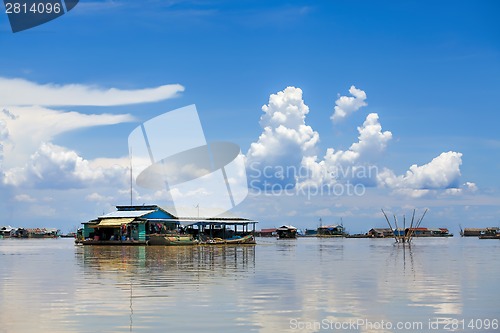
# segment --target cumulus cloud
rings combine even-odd
[[[462,153],[450,151],[444,152],[430,162],[420,166],[413,164],[404,175],[396,176],[393,171],[387,169],[378,174],[379,184],[392,188],[398,189],[403,188],[419,190],[446,189],[460,187],[460,178],[461,174],[460,169]],[[472,188],[476,185],[470,182]]]
[[[152,88],[126,90],[114,88],[104,88],[96,86],[77,84],[58,85],[53,83],[41,84],[23,79],[19,78],[8,78],[0,77],[0,103],[7,106],[10,105],[25,106],[30,105],[53,106],[108,106],[155,102],[175,97],[184,90],[183,86],[178,84],[164,85]]]
[[[339,150],[337,151],[333,148],[328,148],[325,155],[320,162],[316,156],[307,156],[302,159],[302,167],[308,170],[306,179],[301,179],[302,185],[325,185],[332,184],[342,181],[353,181],[367,185],[374,185],[377,170],[375,163],[386,149],[388,143],[392,138],[392,133],[389,131],[383,131],[377,113],[371,113],[366,118],[362,126],[358,128],[358,141],[352,144],[347,151]]]
[[[341,96],[337,99],[335,103],[334,112],[331,117],[331,120],[335,122],[343,119],[360,109],[362,107],[368,105],[365,101],[367,97],[366,93],[362,90],[357,88],[353,85],[349,88],[349,93],[353,96]]]
[[[392,138],[392,132],[383,129],[377,112],[368,114],[362,125],[358,127],[358,140],[345,150],[337,150],[331,147],[327,149],[323,157],[319,159],[316,153],[320,135],[305,123],[309,109],[302,99],[302,90],[290,86],[284,90],[270,96],[268,104],[262,107],[264,114],[259,121],[263,131],[257,142],[252,143],[246,156],[250,187],[274,189],[273,184],[285,185],[292,184],[299,190],[310,188],[319,188],[340,185],[355,186],[360,185],[374,187],[387,188],[397,194],[418,198],[436,194],[438,190],[440,195],[456,195],[477,190],[477,186],[473,183],[460,184],[460,170],[462,153],[456,152],[444,152],[426,165],[412,165],[404,175],[396,175],[391,169],[381,166],[381,160]],[[354,97],[342,96],[337,100],[332,120],[344,118],[366,104],[366,93],[352,85],[349,91]]]
[[[49,143],[42,143],[38,150],[32,155],[24,167],[17,167],[5,170],[3,182],[6,185],[18,187],[48,189],[59,189],[82,188],[99,185],[105,185],[124,186],[127,181],[127,167],[122,165],[121,160],[117,160],[117,164],[110,166],[104,167],[94,162],[86,160],[73,151],[66,148]]]
[[[68,111],[70,112],[47,109],[43,107],[34,106],[32,107],[12,107],[5,109],[0,114],[0,143],[2,143],[4,159],[4,168],[9,168],[22,165],[27,161],[30,155],[34,153],[39,146],[41,142],[48,142],[58,135],[67,132],[77,129],[115,124],[134,121],[134,117],[128,114],[83,114],[78,112]]]
[[[252,143],[247,153],[247,165],[251,171],[258,173],[265,167],[278,167],[295,166],[299,165],[303,156],[311,155],[314,151],[319,140],[319,134],[306,124],[305,120],[306,116],[309,112],[309,107],[304,103],[301,88],[287,87],[286,89],[270,96],[268,104],[262,107],[263,114],[260,120],[260,124],[263,129],[263,131],[256,142]],[[284,174],[276,178],[282,178],[283,182],[296,181]]]

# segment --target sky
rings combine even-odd
[[[271,228],[286,224],[312,229],[322,224],[342,223],[351,234],[387,225],[380,209],[401,219],[428,209],[423,225],[446,228],[500,226],[500,135],[498,129],[500,114],[497,98],[500,90],[500,4],[496,1],[181,1],[81,1],[74,9],[57,19],[25,31],[12,32],[2,3],[0,18],[0,137],[1,148],[0,225],[35,227],[56,227],[66,232],[99,215],[113,211],[115,205],[130,204],[128,135],[140,124],[169,111],[195,103],[207,142],[224,141],[238,144],[245,161],[249,195],[231,213],[259,221],[258,228]],[[168,206],[164,192],[145,192],[133,184],[133,203]]]

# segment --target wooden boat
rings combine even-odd
[[[99,245],[112,246],[143,246],[148,245],[148,241],[130,240],[110,240],[88,239],[81,239],[77,238],[76,240],[75,238],[75,244],[78,245],[94,245],[101,246]]]
[[[253,235],[250,234],[242,237],[234,237],[229,239],[215,238],[210,238],[200,244],[214,245],[223,244],[229,244],[227,245],[234,244],[257,244]]]
[[[151,245],[177,246],[188,245],[195,245],[199,243],[199,241],[194,239],[191,234],[150,234],[149,237],[148,244]]]

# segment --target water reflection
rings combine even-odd
[[[250,246],[140,247],[107,247],[86,246],[78,248],[75,252],[78,264],[82,267],[87,287],[79,295],[78,304],[89,304],[83,310],[95,320],[110,320],[110,315],[127,314],[128,331],[158,329],[168,320],[170,328],[180,325],[185,315],[184,311],[206,311],[206,307],[213,307],[215,298],[222,300],[229,295],[241,298],[244,284],[238,285],[238,280],[243,279],[255,269],[255,246]],[[95,307],[94,299],[105,299],[106,310],[104,315],[101,307]],[[126,327],[124,317],[120,321],[119,330]],[[223,286],[226,280],[232,281],[233,286]],[[152,309],[162,309],[158,313]],[[111,322],[118,322],[115,317]]]
[[[152,247],[140,246],[133,247],[79,246],[75,251],[78,264],[83,266],[87,272],[100,271],[109,273],[116,271],[141,272],[146,271],[150,273],[172,271],[193,272],[205,272],[217,270],[235,272],[242,270],[244,271],[255,267],[255,246],[169,246],[156,246]]]
[[[358,321],[385,322],[443,320],[467,318],[498,318],[499,298],[496,292],[500,258],[500,244],[478,240],[451,239],[435,240],[415,240],[410,249],[393,246],[393,240],[375,239],[311,239],[293,240],[258,239],[258,246],[170,247],[75,247],[71,242],[49,240],[45,241],[0,241],[0,258],[2,265],[0,272],[0,332],[164,332],[316,332],[315,327],[293,327],[292,320],[309,323]],[[355,329],[335,331],[356,332],[392,332],[399,331],[360,327]],[[432,332],[447,332],[443,329]]]

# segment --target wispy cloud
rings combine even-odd
[[[18,78],[6,78],[0,77],[0,103],[5,106],[15,105],[18,106],[37,105],[48,106],[108,106],[155,102],[164,100],[175,97],[180,93],[184,91],[184,87],[179,84],[164,85],[152,88],[127,90],[115,88],[106,88],[95,86],[76,84],[67,84],[61,85],[52,83],[42,84]]]
[[[29,156],[37,150],[42,142],[49,142],[60,134],[78,129],[99,126],[110,125],[134,121],[134,117],[128,114],[83,114],[78,112],[55,110],[37,106],[30,107],[11,107],[0,112],[0,132],[3,133],[0,138],[3,149],[4,159],[3,164],[4,168],[22,165],[28,160]]]

